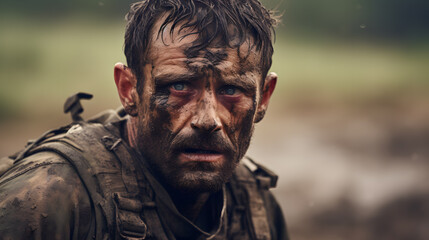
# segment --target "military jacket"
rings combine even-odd
[[[202,209],[199,217],[194,222],[187,219],[177,210],[167,192],[151,173],[144,163],[144,158],[137,154],[133,157],[130,168],[116,174],[123,179],[131,177],[136,179],[137,186],[125,186],[125,188],[136,188],[138,199],[153,199],[149,202],[137,203],[120,194],[111,194],[115,189],[115,178],[93,178],[97,181],[107,181],[97,186],[91,186],[80,172],[81,166],[76,166],[75,161],[67,160],[61,153],[53,151],[35,151],[14,165],[0,177],[0,240],[9,239],[196,239],[288,239],[285,222],[280,207],[269,190],[267,184],[251,176],[252,171],[240,164],[230,182],[226,183],[221,191],[212,194]],[[86,167],[93,173],[113,176],[118,166],[101,167],[95,164]],[[96,134],[89,133],[84,142],[68,143],[83,146],[81,151],[85,152],[85,147],[96,145]],[[122,120],[107,127],[97,127],[121,134],[127,120]],[[240,182],[250,182],[258,183],[258,187],[247,191],[240,190]],[[94,197],[94,192],[104,192],[106,187],[111,189],[101,198]],[[89,131],[84,129],[70,129],[66,135],[71,133],[80,136],[80,131]],[[113,150],[121,139],[106,144]],[[63,139],[63,135],[53,137]],[[122,141],[123,146],[127,146],[126,141]],[[100,215],[99,208],[104,210]],[[133,165],[140,165],[136,169]],[[242,177],[248,173],[249,177]],[[134,214],[128,216],[129,211]]]

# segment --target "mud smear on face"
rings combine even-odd
[[[197,51],[191,48],[187,48],[184,52],[187,58],[186,65],[190,71],[198,73],[202,73],[208,70],[208,69],[215,70],[215,67],[228,58],[228,55],[225,48],[216,49],[211,51],[207,49]],[[199,60],[193,60],[197,58]]]
[[[160,91],[156,90],[156,93],[151,96],[150,99],[150,112],[153,113],[157,107],[158,108],[167,111],[167,110],[170,105],[168,104],[169,96],[169,92],[167,91]]]
[[[240,112],[239,107],[232,104],[229,109],[230,112],[233,117],[230,123],[225,125],[225,128],[228,136],[230,136],[233,145],[236,151],[235,155],[231,159],[234,161],[228,161],[234,163],[234,166],[231,165],[229,171],[232,172],[239,161],[245,154],[250,144],[254,129],[253,119],[256,111],[257,103],[257,98],[256,94],[252,94],[252,107],[244,113]],[[206,49],[203,51],[185,51],[186,56],[188,57],[187,66],[190,71],[199,72],[207,70],[207,68],[211,69],[213,74],[221,76],[221,74],[216,67],[228,58],[228,55],[225,47],[214,51],[210,51]],[[237,53],[239,68],[238,74],[244,78],[248,78],[245,75],[256,68],[255,64],[249,63],[249,57],[251,53],[251,48],[246,49],[245,53],[243,53],[243,49],[237,48]],[[195,66],[191,58],[196,58],[201,57],[208,60],[202,64],[200,60]],[[253,83],[249,82],[244,88],[251,89],[256,89]],[[206,84],[210,84],[208,80]],[[237,136],[237,130],[239,133]]]
[[[167,89],[159,88],[155,83],[155,92],[150,98],[150,111],[153,113],[158,105],[161,109],[167,109],[169,105],[168,106],[169,94],[170,94],[168,90]],[[152,65],[151,70],[151,79],[154,79],[154,73],[155,65]],[[144,94],[151,94],[148,92]]]
[[[213,51],[205,50],[204,53],[204,58],[209,60],[214,66],[216,66],[218,65],[228,57],[228,54],[227,54],[225,49],[223,48],[216,51],[211,52]]]
[[[158,160],[170,157],[167,155],[163,155],[166,151],[172,138],[173,138],[172,133],[169,129],[169,124],[171,124],[171,116],[169,111],[170,105],[168,102],[170,93],[168,89],[160,88],[156,86],[151,87],[148,83],[144,90],[143,96],[148,95],[150,96],[148,100],[149,102],[147,111],[141,112],[138,120],[139,124],[137,136],[138,136],[138,146],[141,153],[146,157],[151,168],[154,171],[154,175],[160,178],[163,174],[156,162]],[[148,79],[154,79],[153,71],[155,67],[153,65],[150,74],[152,75]],[[141,97],[141,104],[144,104],[144,97]],[[150,92],[152,88],[154,92]]]
[[[244,156],[250,144],[251,139],[254,131],[254,124],[253,119],[256,111],[257,101],[254,96],[252,108],[243,113],[239,113],[238,110],[232,109],[231,112],[234,116],[230,123],[225,126],[228,135],[231,136],[231,140],[236,150],[236,154],[234,157],[235,161],[240,161]],[[237,136],[237,131],[239,133]]]
[[[141,116],[141,123],[139,129],[139,144],[141,152],[146,156],[154,174],[163,185],[167,188],[181,191],[196,192],[217,191],[231,177],[238,162],[247,151],[253,131],[253,120],[257,104],[254,82],[249,82],[245,88],[252,89],[248,91],[253,103],[248,102],[245,108],[231,104],[231,109],[227,109],[231,115],[227,123],[224,123],[224,131],[219,131],[215,133],[207,133],[195,131],[187,131],[173,132],[173,121],[190,109],[182,108],[170,96],[170,90],[162,86],[152,88],[153,92],[147,91],[149,104],[146,116]],[[230,72],[221,72],[217,66],[222,64],[226,61],[234,63],[231,74],[239,74],[246,75],[250,71],[254,70],[255,64],[250,64],[247,59],[228,55],[229,48],[216,46],[216,48],[206,49],[195,51],[191,48],[183,49],[186,57],[185,63],[187,70],[203,78],[209,78],[205,81],[205,88],[212,88],[210,79],[220,78]],[[205,148],[211,149],[215,148],[224,155],[225,161],[220,162],[191,162],[179,163],[178,156],[183,152]],[[201,99],[200,104],[215,104],[208,99]],[[152,71],[152,78],[155,76]],[[249,75],[242,78],[249,78]]]
[[[245,154],[250,144],[254,129],[254,124],[253,119],[255,114],[256,108],[256,99],[254,96],[252,109],[249,109],[246,113],[241,125],[242,127],[239,137],[238,136],[239,142],[239,159],[241,159]]]
[[[176,108],[174,103],[169,103],[170,94],[170,90],[164,86],[155,86],[153,95],[149,97],[149,110],[146,114],[149,120],[145,124],[139,127],[140,147],[142,154],[147,157],[148,162],[154,174],[158,179],[167,189],[194,192],[207,191],[220,189],[226,178],[223,174],[225,167],[211,164],[198,162],[182,164],[178,163],[178,156],[180,152],[186,149],[199,149],[202,147],[212,146],[214,144],[218,147],[219,151],[225,151],[229,156],[232,148],[220,138],[213,136],[202,136],[195,134],[188,136],[178,135],[172,131],[172,119],[176,118],[181,114],[181,110]],[[145,93],[150,95],[150,92]]]

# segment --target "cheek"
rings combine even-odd
[[[195,92],[191,94],[193,95],[189,94],[182,96],[176,96],[173,94],[172,93],[169,97],[168,106],[170,111],[178,111],[182,109],[187,107],[194,97],[195,96]]]
[[[231,108],[225,108],[226,111],[224,112],[223,117],[225,125],[226,130],[231,139],[235,142],[237,142],[244,137],[250,133],[251,135],[251,130],[253,126],[253,119],[256,110],[256,106],[254,98],[246,97],[246,101],[241,101],[240,103],[231,105]]]
[[[149,103],[147,109],[149,110],[143,115],[146,120],[143,124],[145,125],[141,127],[150,132],[150,136],[157,138],[162,135],[161,133],[168,129],[168,125],[171,120],[171,115],[168,110],[169,106],[168,103],[169,97],[165,94],[153,94],[148,100]]]
[[[150,110],[148,114],[151,122],[151,124],[156,125],[160,125],[160,126],[170,121],[170,115],[168,111],[165,110],[167,109],[157,107],[156,105],[154,106],[152,105]]]
[[[185,126],[190,126],[189,122],[193,115],[194,114],[194,110],[189,106],[183,106],[185,107],[177,108],[171,108],[170,114],[171,118],[171,122],[169,126],[169,130],[170,129],[172,133],[179,133],[177,132],[184,130],[182,129],[186,129]]]
[[[151,115],[155,117],[152,117],[153,125],[157,125],[156,129],[163,132],[168,131],[173,134],[181,130],[193,114],[193,103],[190,98],[176,97],[171,95],[165,94],[159,94],[153,96],[151,102]]]
[[[240,128],[237,134],[239,135],[239,139],[243,140],[249,138],[251,135],[253,131],[254,121],[253,121],[255,113],[255,109],[249,109],[244,115],[240,124]]]

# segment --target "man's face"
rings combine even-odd
[[[195,192],[216,191],[230,178],[238,162],[244,155],[249,145],[260,100],[262,72],[259,65],[260,53],[251,51],[248,56],[249,45],[243,44],[239,50],[221,46],[213,46],[196,53],[190,53],[188,50],[197,35],[183,36],[189,33],[185,30],[178,34],[179,25],[171,36],[169,25],[159,37],[152,33],[152,40],[149,46],[148,63],[143,66],[144,79],[143,92],[137,98],[137,116],[133,117],[137,132],[137,145],[142,154],[146,157],[157,177],[168,187],[177,190]],[[162,20],[153,27],[157,32]]]

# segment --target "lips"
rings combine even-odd
[[[189,148],[186,148],[181,151],[180,150],[179,159],[183,162],[218,162],[222,160],[224,156],[220,151],[213,149],[190,148]]]
[[[219,151],[215,150],[205,149],[203,149],[188,148],[183,150],[184,153],[195,154],[219,154]]]
[[[219,131],[212,134],[203,134],[196,132],[190,135],[184,135],[180,134],[175,136],[171,144],[172,153],[177,156],[178,163],[213,163],[211,164],[201,164],[204,165],[221,165],[231,156],[234,151],[233,147],[227,139],[223,137]]]

